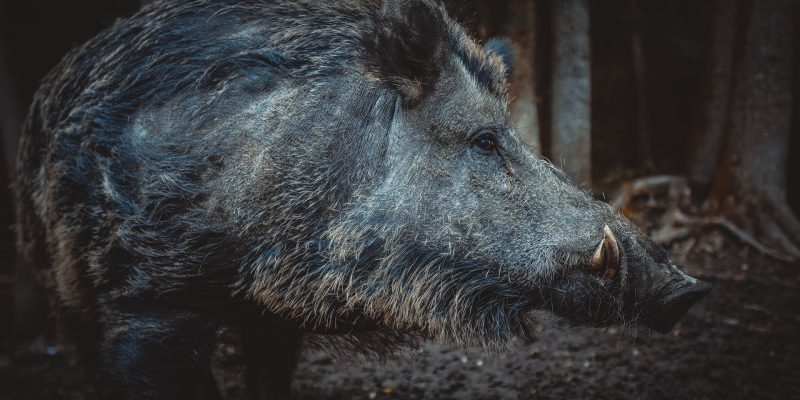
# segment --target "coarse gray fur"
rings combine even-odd
[[[18,160],[18,244],[27,267],[39,268],[57,298],[60,312],[76,322],[87,338],[100,343],[101,359],[113,378],[143,397],[178,393],[159,376],[205,360],[214,328],[250,308],[278,331],[349,334],[366,341],[374,351],[419,338],[496,347],[530,334],[529,310],[543,307],[582,324],[626,323],[647,317],[667,293],[694,283],[671,264],[665,254],[605,203],[595,201],[548,162],[527,152],[508,120],[506,85],[508,54],[483,49],[433,1],[235,1],[156,1],[73,51],[45,79],[32,105]],[[624,253],[619,274],[611,279],[586,268],[603,235],[603,226],[610,226]],[[195,354],[183,362],[152,350],[156,339]],[[480,135],[494,138],[494,152],[475,148]]]

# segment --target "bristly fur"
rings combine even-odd
[[[174,1],[153,4],[131,20],[123,21],[74,52],[50,74],[36,96],[28,126],[20,158],[19,215],[26,220],[19,224],[22,247],[43,246],[37,226],[46,225],[51,258],[65,266],[56,268],[64,279],[54,283],[64,303],[86,311],[88,299],[74,298],[123,291],[127,297],[138,291],[158,293],[159,298],[190,288],[195,292],[229,283],[253,281],[249,271],[234,280],[236,259],[242,244],[224,230],[228,228],[214,225],[200,205],[208,201],[210,188],[204,183],[216,177],[226,157],[224,147],[212,147],[214,139],[181,133],[201,130],[220,114],[239,103],[226,94],[271,92],[287,80],[319,80],[363,68],[351,61],[364,59],[364,66],[409,102],[417,102],[436,84],[444,56],[454,52],[476,78],[496,95],[504,95],[503,65],[480,49],[435,3],[409,2],[395,9],[368,8],[357,2],[339,2],[326,5],[301,1],[282,6],[259,2]],[[188,125],[169,120],[153,121],[143,111],[172,105],[180,105]],[[431,259],[429,277],[440,276],[442,267]],[[308,260],[321,275],[326,265],[313,258]],[[291,266],[309,279],[302,261]],[[297,297],[281,307],[305,303]],[[407,84],[422,89],[412,96]],[[294,214],[297,222],[313,216]],[[275,279],[291,281],[291,272]],[[42,170],[44,149],[49,165]],[[30,250],[31,259],[43,250]],[[303,318],[332,310],[304,314]],[[35,198],[36,209],[27,209]],[[158,144],[149,140],[160,134]],[[498,316],[497,323],[511,323]],[[154,131],[145,136],[139,130]],[[88,250],[86,258],[77,255]]]
[[[527,152],[506,118],[507,50],[494,41],[490,52],[478,44],[432,0],[387,0],[381,5],[365,1],[176,0],[155,2],[74,50],[47,76],[34,98],[20,146],[15,187],[18,243],[23,268],[38,268],[57,297],[60,310],[80,327],[81,337],[93,346],[120,389],[174,398],[198,382],[209,382],[205,359],[214,328],[224,320],[242,323],[251,339],[269,331],[275,342],[250,344],[281,355],[286,364],[275,368],[290,371],[300,335],[309,332],[349,335],[350,343],[364,351],[382,352],[421,338],[497,347],[530,334],[529,309],[546,308],[587,323],[611,323],[630,318],[662,292],[666,254],[648,244],[621,216],[591,198],[551,165]],[[646,273],[623,267],[617,280],[601,279],[584,268],[606,225],[616,233],[630,265],[660,266]],[[475,137],[490,135],[497,144],[494,154],[476,150]],[[644,283],[633,289],[636,276]]]
[[[466,34],[461,26],[450,19],[442,6],[430,0],[423,1],[403,1],[387,2],[383,6],[374,32],[364,37],[362,43],[366,51],[363,59],[371,73],[402,95],[407,104],[412,105],[420,101],[433,90],[448,56],[455,54],[480,85],[499,97],[505,96],[507,81],[506,66],[511,65],[503,62],[502,55],[485,51]]]

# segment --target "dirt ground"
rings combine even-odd
[[[535,341],[516,344],[510,353],[488,355],[477,349],[466,350],[437,344],[427,344],[396,359],[379,361],[310,349],[304,352],[295,377],[293,392],[298,399],[695,399],[800,399],[800,265],[776,262],[733,244],[727,244],[711,252],[697,245],[684,262],[687,271],[715,284],[712,293],[696,305],[670,334],[630,333],[617,328],[597,329],[573,327],[547,316],[543,318]],[[0,353],[0,399],[82,399],[103,397],[95,390],[94,380],[73,359],[64,347],[40,342],[13,347],[7,339]],[[221,343],[214,366],[220,388],[226,399],[245,399],[240,348],[234,343]]]

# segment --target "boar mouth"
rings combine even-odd
[[[536,308],[549,311],[571,323],[598,327],[624,322],[625,308],[623,304],[628,268],[625,250],[608,226],[603,226],[603,238],[593,251],[573,253],[577,260],[567,264],[565,268],[551,279],[547,286],[531,293]],[[566,259],[576,259],[567,255]]]
[[[671,263],[666,256],[647,247],[650,242],[627,241],[622,245],[608,226],[603,226],[603,238],[594,250],[583,253],[573,253],[577,258],[577,262],[566,263],[565,267],[551,279],[546,287],[533,293],[533,302],[536,308],[548,310],[574,324],[598,327],[619,324],[629,328],[644,327],[663,333],[669,332],[694,304],[711,290],[711,285],[688,276]]]

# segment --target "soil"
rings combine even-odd
[[[711,240],[699,241],[683,264],[689,273],[714,283],[714,290],[692,309],[669,335],[622,331],[616,327],[601,329],[575,327],[548,316],[543,316],[534,341],[514,344],[510,353],[487,354],[478,349],[463,349],[430,343],[391,360],[377,360],[310,349],[304,352],[295,375],[293,393],[299,399],[712,399],[800,399],[800,265],[777,262],[734,244],[723,244],[712,236]],[[104,397],[96,390],[95,379],[76,364],[67,347],[41,341],[13,347],[7,338],[0,354],[0,399],[83,399]],[[214,364],[215,375],[225,399],[245,399],[241,349],[234,340],[219,344]],[[672,253],[685,254],[685,250],[676,246]]]

